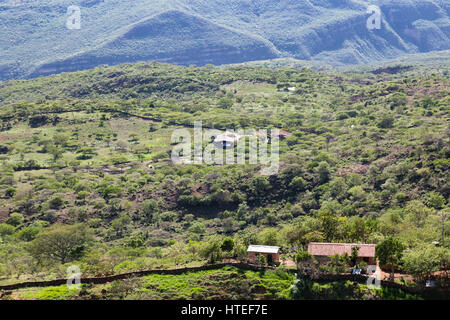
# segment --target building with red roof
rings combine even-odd
[[[308,246],[308,252],[315,257],[316,260],[323,262],[333,255],[341,255],[347,253],[350,257],[352,252],[352,247],[359,247],[358,256],[358,262],[365,261],[369,265],[376,265],[375,252],[375,244],[368,244],[346,243],[325,243],[311,242]]]

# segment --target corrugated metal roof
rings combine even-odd
[[[215,142],[228,141],[232,142],[237,141],[241,138],[239,135],[233,132],[226,131],[225,133],[222,133],[217,136],[214,141]]]
[[[280,247],[274,246],[256,245],[250,245],[248,248],[247,252],[251,252],[266,253],[278,253]]]
[[[311,242],[308,246],[308,252],[313,255],[318,256],[332,256],[336,254],[341,255],[346,253],[350,256],[352,247],[356,246],[360,247],[358,254],[358,257],[375,257],[375,244],[367,244],[345,243],[321,243]]]

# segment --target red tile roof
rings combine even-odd
[[[308,252],[315,256],[332,256],[336,254],[341,255],[346,252],[350,257],[351,253],[351,249],[354,245],[360,247],[358,254],[358,257],[375,257],[375,244],[362,244],[340,243],[321,243],[311,242],[308,246]]]
[[[279,136],[284,136],[289,137],[287,136],[292,136],[292,133],[289,132],[284,130],[277,130],[275,134]]]

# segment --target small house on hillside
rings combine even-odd
[[[323,243],[311,242],[308,246],[308,252],[319,262],[323,262],[328,261],[330,257],[337,254],[340,255],[347,253],[350,257],[352,253],[352,247],[359,247],[357,263],[365,261],[369,265],[376,265],[375,252],[375,244],[366,244],[344,243]]]
[[[236,133],[227,131],[228,132],[223,133],[219,135],[214,139],[214,143],[217,147],[226,149],[233,148],[237,142],[242,137],[237,134]]]
[[[267,142],[269,141],[268,136],[268,132],[266,131],[262,131],[256,130],[258,131],[254,131],[254,136],[258,137],[260,140],[261,141]]]
[[[292,133],[289,132],[284,130],[275,130],[275,135],[279,137],[280,140],[283,140],[287,138],[288,137],[292,136]]]
[[[280,255],[279,253],[280,247],[276,246],[254,245],[250,245],[247,250],[248,256],[249,261],[253,262],[257,262],[258,260],[258,255],[262,255],[265,257],[268,264],[271,264],[279,261]]]

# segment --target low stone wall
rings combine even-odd
[[[88,284],[103,284],[118,280],[128,279],[134,277],[140,277],[153,274],[169,274],[174,275],[192,272],[219,269],[226,266],[230,266],[246,270],[257,271],[276,270],[277,268],[246,263],[232,262],[212,264],[195,267],[189,267],[173,269],[157,269],[137,271],[114,275],[101,277],[91,277],[81,278],[81,283]],[[427,288],[411,287],[394,282],[381,280],[381,287],[398,288],[405,292],[413,294],[429,294],[436,293],[445,298],[450,294],[449,287],[443,288]],[[33,287],[38,287],[59,286],[67,283],[67,279],[57,279],[53,280],[32,282],[26,282],[7,285],[0,285],[0,291],[14,290],[22,288]],[[313,279],[313,281],[322,282],[345,281],[349,281],[361,283],[366,283],[368,278],[366,275],[342,274],[320,274],[317,279]],[[297,273],[297,269],[280,269],[292,273]]]
[[[115,275],[100,277],[91,277],[81,278],[81,283],[88,284],[102,284],[111,282],[117,280],[121,280],[133,277],[140,277],[153,274],[173,274],[171,275],[182,274],[188,272],[219,269],[227,266],[231,266],[242,269],[255,271],[272,270],[276,268],[243,263],[233,263],[225,263],[213,264],[195,267],[188,267],[182,268],[161,270],[157,269],[131,272]],[[59,286],[67,283],[67,279],[55,279],[57,280],[52,280],[32,282],[26,282],[7,285],[0,285],[0,290],[13,290],[30,287],[36,287]]]

